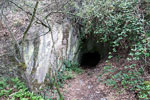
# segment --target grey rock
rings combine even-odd
[[[41,86],[37,86],[44,83],[47,73],[51,76],[51,75],[61,68],[64,60],[77,61],[78,54],[77,53],[79,47],[79,43],[77,35],[77,29],[73,27],[71,23],[68,21],[64,21],[63,23],[59,24],[55,22],[51,23],[51,32],[48,33],[44,35],[40,34],[42,35],[38,38],[34,40],[33,38],[32,42],[30,39],[26,41],[24,49],[24,56],[25,64],[27,65],[26,74],[27,78],[29,81],[32,88],[32,90],[38,89]],[[30,34],[37,34],[49,32],[47,31],[49,30],[35,26],[34,29],[31,29]],[[32,37],[34,36],[30,36],[28,37]],[[39,30],[38,32],[36,31]]]

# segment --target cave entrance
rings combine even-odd
[[[84,68],[93,68],[98,64],[100,60],[105,58],[106,57],[107,57],[109,49],[108,46],[109,48],[109,46],[103,43],[96,43],[98,42],[94,39],[86,39],[82,41],[81,47],[78,58],[79,61],[78,61],[81,67]]]
[[[100,54],[97,52],[92,52],[94,53],[90,52],[86,52],[88,53],[84,53],[81,58],[80,65],[84,67],[89,67],[87,68],[92,67],[93,67],[97,65],[99,63],[100,59]]]

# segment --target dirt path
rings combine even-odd
[[[98,83],[97,77],[100,73],[102,63],[101,65],[100,63],[100,65],[93,69],[85,69],[85,72],[83,74],[79,75],[78,75],[73,79],[67,81],[67,85],[66,83],[64,89],[64,94],[65,100],[137,100],[135,99],[134,99],[133,95],[131,95],[128,93],[124,92],[120,94],[118,94],[118,92],[114,90],[109,88],[103,84],[99,82]]]

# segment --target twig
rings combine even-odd
[[[14,5],[26,13],[32,16],[34,15],[30,12],[25,10],[21,7],[15,3],[11,1],[9,2],[13,4],[14,4]],[[49,28],[48,25],[47,25],[41,20],[37,17],[35,15],[35,17],[40,23],[40,25],[41,23],[44,27]]]
[[[32,24],[34,20],[37,9],[39,1],[37,1],[35,6],[31,20],[27,28],[23,34],[24,34],[23,39],[23,43],[25,40],[28,32],[31,27]]]
[[[5,21],[6,25],[7,30],[8,28],[9,34],[10,34],[12,39],[13,39],[14,42],[17,46],[19,50],[19,54],[21,58],[21,48],[17,40],[12,32],[12,31],[8,25],[8,23],[6,22]],[[15,56],[16,61],[20,63],[21,62],[14,54],[13,52],[14,58]],[[7,17],[2,13],[3,16],[5,20],[8,21]]]

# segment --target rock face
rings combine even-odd
[[[63,65],[63,61],[66,60],[77,61],[77,58],[79,46],[79,41],[77,37],[78,33],[78,32],[71,24],[68,20],[63,20],[63,21],[61,24],[56,22],[51,23],[51,29],[50,33],[47,29],[40,29],[39,34],[40,32],[41,36],[38,38],[33,39],[31,40],[27,40],[24,49],[24,59],[25,63],[27,66],[26,72],[26,76],[28,80],[29,84],[32,89],[37,89],[44,83],[45,79],[47,73],[51,74],[60,69]],[[44,33],[45,33],[47,34],[42,35]],[[47,33],[45,32],[49,32]]]

